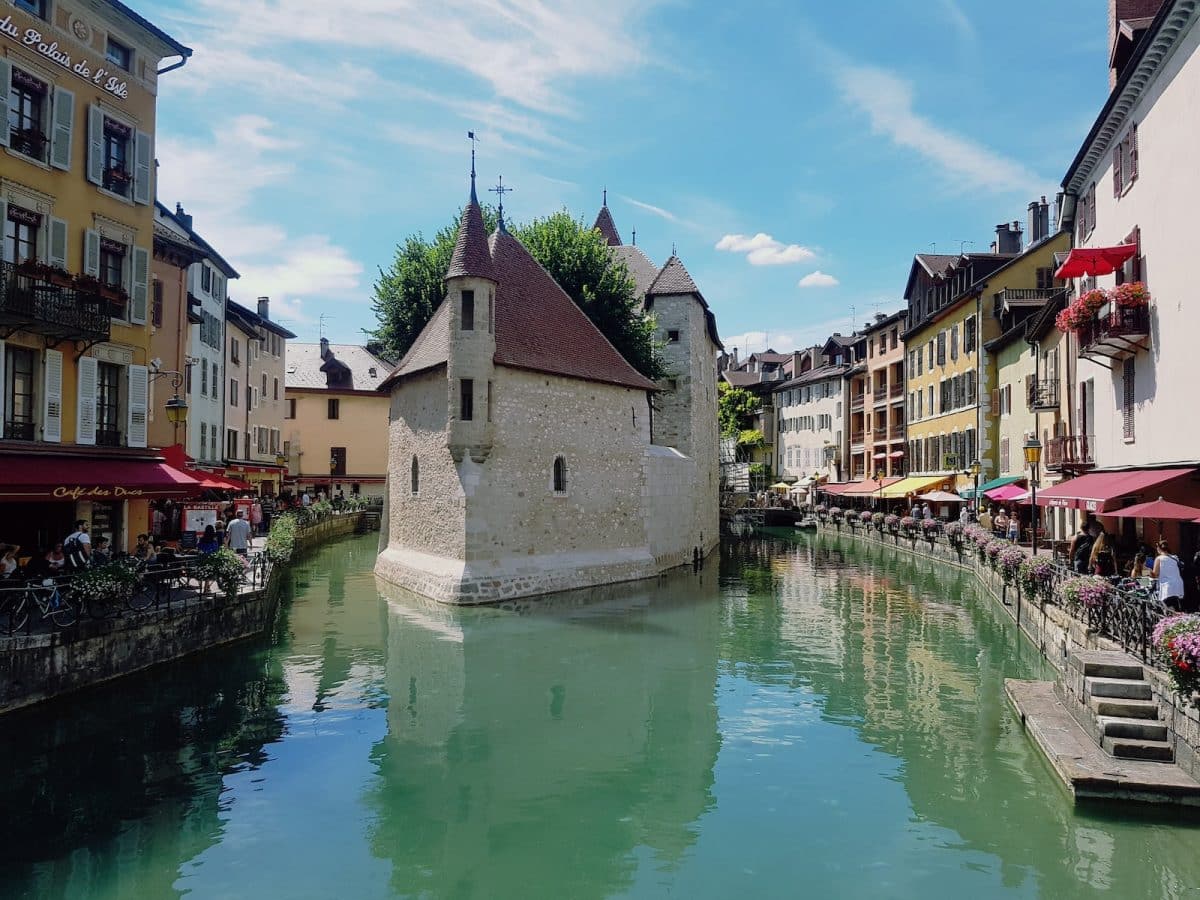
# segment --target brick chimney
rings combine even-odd
[[[329,343],[327,338],[321,336],[320,341],[320,358],[323,360],[327,358],[329,354]]]
[[[1040,201],[1034,201],[1029,204],[1028,211],[1028,232],[1030,244],[1034,245],[1049,236],[1049,205],[1045,196],[1041,196]]]
[[[269,297],[265,296],[261,296],[257,298],[257,312],[259,317],[269,321]]]
[[[177,202],[175,217],[182,225],[190,231],[192,228],[193,218],[190,214],[186,214],[181,203]]]
[[[996,226],[996,240],[993,246],[993,252],[1003,254],[1020,254],[1022,247],[1022,230],[1019,222],[1015,221],[1011,223],[1003,223]]]
[[[1108,0],[1108,41],[1109,85],[1110,91],[1114,88],[1133,50],[1150,20],[1157,15],[1165,0]],[[1122,23],[1125,23],[1125,34],[1122,34]]]

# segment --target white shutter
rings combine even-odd
[[[9,262],[15,262],[15,260],[10,260],[8,256],[10,252],[10,241],[3,241],[3,246],[0,246],[0,261]],[[3,226],[7,221],[7,203],[0,197],[0,226]],[[0,120],[0,132],[7,134],[8,130]]]
[[[85,233],[83,260],[83,272],[87,275],[98,278],[100,274],[100,237],[99,233],[88,228]]]
[[[63,269],[67,268],[68,225],[66,221],[52,217],[49,221],[48,261],[50,265]]]
[[[55,87],[53,94],[53,119],[51,129],[51,148],[49,160],[52,167],[62,170],[71,169],[73,127],[74,119],[74,93],[61,87]]]
[[[86,176],[89,181],[100,186],[103,182],[104,164],[104,154],[103,113],[99,107],[90,104],[88,108],[88,149],[86,165]]]
[[[132,286],[130,291],[131,301],[130,321],[135,324],[146,324],[147,315],[149,270],[149,254],[146,249],[139,247],[133,247],[131,273]]]
[[[135,161],[133,199],[135,203],[146,205],[150,203],[153,196],[151,188],[152,164],[152,140],[150,134],[140,131],[136,131],[134,141]]]
[[[44,359],[44,375],[42,436],[44,441],[58,443],[62,438],[62,394],[63,356],[61,352],[56,350],[45,350],[43,355]]]
[[[81,445],[96,445],[97,418],[98,362],[94,357],[83,357],[78,360],[78,384],[76,442]]]
[[[148,368],[140,365],[129,365],[128,370],[128,416],[127,447],[147,447],[148,387]]]
[[[8,123],[9,113],[9,100],[11,89],[11,64],[7,59],[0,57],[0,146],[9,147],[10,131]]]

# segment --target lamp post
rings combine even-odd
[[[878,491],[877,504],[877,509],[881,508],[882,502],[882,483],[885,477],[884,471],[877,469],[872,479],[876,482]]]
[[[1028,438],[1023,446],[1025,461],[1030,466],[1031,472],[1030,484],[1031,488],[1031,519],[1032,533],[1031,540],[1032,552],[1036,557],[1038,550],[1038,509],[1036,501],[1036,492],[1038,485],[1038,472],[1042,450],[1042,446],[1035,433]]]
[[[980,511],[979,486],[979,479],[982,469],[982,465],[980,460],[976,458],[971,463],[969,467],[969,472],[974,481],[974,491],[973,495],[976,517],[977,519]]]
[[[174,395],[165,404],[165,411],[168,420],[173,427],[173,443],[178,443],[177,436],[178,427],[186,424],[189,408],[187,402],[179,396],[178,391],[185,379],[180,371],[152,369],[149,374],[149,382],[153,382],[159,378],[170,377]]]

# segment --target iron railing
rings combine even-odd
[[[1136,349],[1136,344],[1150,334],[1149,307],[1117,307],[1091,320],[1078,330],[1078,336],[1081,353],[1097,353],[1101,355],[1112,355],[1103,351],[1125,352]]]
[[[102,341],[109,339],[111,326],[107,302],[96,293],[78,289],[65,277],[60,285],[24,271],[20,264],[5,262],[0,264],[0,325],[17,328],[63,340]]]
[[[1027,396],[1029,409],[1036,410],[1057,409],[1059,405],[1059,382],[1056,378],[1047,380],[1033,381],[1029,383]]]
[[[1046,444],[1043,462],[1048,471],[1056,472],[1068,469],[1089,468],[1095,466],[1094,446],[1095,435],[1068,435],[1049,439]]]

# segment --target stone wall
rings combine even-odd
[[[1000,574],[980,561],[974,550],[964,549],[961,554],[943,542],[914,541],[861,528],[852,529],[842,525],[839,535],[863,543],[876,545],[929,562],[932,569],[950,566],[972,572],[985,593],[1005,611],[1059,673],[1059,689],[1073,713],[1080,706],[1084,691],[1082,672],[1071,670],[1070,659],[1073,652],[1084,650],[1128,651],[1138,655],[1138,648],[1124,648],[1118,643],[1092,630],[1056,604],[1024,598],[1016,585],[1005,585]],[[1200,780],[1200,709],[1173,691],[1169,677],[1154,666],[1146,664],[1144,672],[1168,728],[1168,740],[1174,744],[1176,762],[1187,773]],[[827,523],[824,527],[825,533],[839,533],[835,527]],[[1089,726],[1081,717],[1081,725]]]

